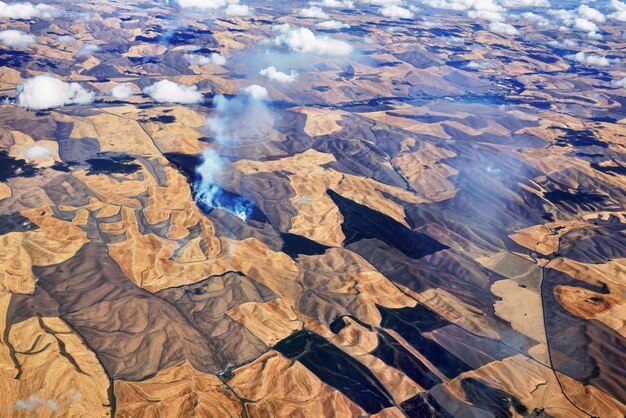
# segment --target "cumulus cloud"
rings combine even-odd
[[[21,107],[37,110],[54,108],[72,104],[84,104],[91,103],[94,99],[96,95],[92,92],[87,90],[79,84],[74,82],[65,82],[54,77],[48,74],[45,74],[24,80],[17,88],[16,97],[16,104]]]
[[[27,48],[36,41],[35,36],[26,33],[18,30],[11,29],[9,30],[0,31],[0,43],[12,48]]]
[[[41,146],[33,146],[26,148],[23,152],[23,154],[26,159],[34,160],[47,158],[52,156],[51,152],[48,148]]]
[[[584,65],[591,66],[605,67],[610,65],[619,61],[620,60],[614,59],[609,59],[605,57],[596,54],[590,53],[586,53],[581,51],[574,55],[566,56],[570,59]]]
[[[230,16],[250,16],[255,10],[249,6],[241,4],[239,0],[175,0],[178,5],[183,8],[202,10],[212,10],[224,8],[224,13]]]
[[[390,18],[396,18],[409,19],[415,17],[412,11],[406,8],[393,4],[384,7],[380,9],[380,14],[385,17]]]
[[[268,98],[268,92],[266,88],[255,84],[243,88],[245,89],[241,90],[253,100],[258,101],[262,101]]]
[[[574,21],[573,27],[578,30],[588,32],[594,32],[594,33],[598,31],[598,26],[594,23],[586,19],[582,18],[576,18]]]
[[[46,408],[52,412],[56,412],[55,413],[59,411],[59,406],[57,401],[53,399],[50,399],[46,401]]]
[[[626,3],[622,2],[618,0],[612,0],[611,2],[611,6],[615,11],[616,12],[609,14],[609,18],[623,22],[626,22]]]
[[[88,43],[84,43],[81,47],[77,54],[78,57],[83,57],[90,56],[94,53],[99,50],[99,46],[95,44]]]
[[[254,9],[246,5],[238,4],[234,4],[234,3],[228,5],[225,10],[225,13],[230,16],[241,16],[239,17],[249,16],[253,14]]]
[[[7,18],[21,20],[28,20],[36,18],[41,18],[46,19],[56,17],[61,14],[61,10],[57,8],[48,5],[42,4],[33,5],[32,3],[28,2],[7,3],[0,0],[0,18]]]
[[[495,0],[420,0],[425,4],[431,7],[449,10],[460,11],[467,11],[468,16],[472,18],[486,20],[490,22],[487,28],[493,32],[501,34],[516,35],[519,33],[515,27],[505,22],[507,18],[507,8],[500,4]],[[538,0],[503,0],[508,2],[516,7],[525,7],[524,5],[536,2]]]
[[[403,2],[403,0],[361,0],[362,3],[374,5],[379,6],[385,6],[394,4],[397,5],[401,5]]]
[[[560,30],[565,31],[573,29],[579,32],[585,32],[588,38],[595,39],[600,39],[599,29],[596,23],[601,23],[606,20],[603,14],[597,10],[585,5],[583,5],[574,10],[566,10],[562,9],[556,10],[549,10],[547,13],[557,19],[562,25]]]
[[[76,42],[76,38],[72,37],[74,36],[67,35],[63,35],[55,38],[55,40],[56,42],[65,44],[66,43],[72,43]]]
[[[318,23],[317,26],[318,27],[325,29],[331,29],[335,30],[347,28],[350,28],[350,25],[341,22],[336,20],[326,20],[328,21],[323,21]]]
[[[541,28],[546,28],[551,26],[550,20],[546,18],[545,17],[532,12],[526,12],[521,15],[521,16],[529,22],[533,24],[535,26]]]
[[[14,407],[15,409],[26,410],[34,409],[38,407],[42,402],[42,399],[37,395],[31,395],[30,397],[24,400],[19,399],[15,402]]]
[[[275,67],[271,66],[260,70],[259,75],[266,77],[271,80],[277,81],[283,83],[289,83],[293,82],[297,79],[298,73],[293,69],[289,74],[279,71]]]
[[[203,101],[203,95],[197,91],[197,86],[188,86],[167,80],[161,80],[143,89],[143,93],[147,95],[157,102],[162,103],[196,104]]]
[[[294,52],[309,53],[324,55],[332,55],[343,56],[351,54],[353,50],[352,46],[346,42],[334,39],[327,36],[317,36],[308,28],[291,28],[274,39],[275,45],[285,45]]]
[[[555,40],[551,41],[550,40],[547,44],[553,47],[560,48],[569,48],[576,47],[580,46],[579,43],[573,40],[569,39],[566,39],[562,41]]]
[[[507,23],[501,22],[491,22],[488,27],[489,30],[495,33],[509,35],[515,35],[519,34],[519,31],[513,26]]]
[[[544,7],[549,7],[550,3],[546,0],[504,0],[502,3],[503,6],[509,8],[523,8]]]
[[[111,96],[115,98],[115,99],[122,100],[126,99],[133,95],[133,90],[130,84],[126,83],[122,84],[119,84],[114,87],[111,91]]]
[[[323,11],[320,7],[314,6],[310,6],[312,7],[300,9],[299,14],[300,17],[309,18],[328,19],[329,15]]]
[[[215,9],[226,6],[227,3],[226,0],[176,0],[179,6],[183,8],[206,9]]]
[[[352,9],[354,6],[354,2],[351,0],[321,0],[323,1],[311,2],[308,4],[314,5],[331,8],[335,8]]]
[[[577,10],[579,14],[588,20],[597,23],[602,23],[606,22],[606,18],[603,13],[598,10],[584,4],[579,6]]]
[[[487,20],[493,22],[500,22],[505,20],[505,16],[501,12],[488,10],[472,10],[468,12],[468,16],[474,19],[480,19]]]
[[[226,64],[226,58],[218,53],[212,53],[208,56],[204,56],[199,54],[185,54],[184,57],[191,65],[195,65],[202,66],[209,64],[213,64],[221,66]]]

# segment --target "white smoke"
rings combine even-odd
[[[220,208],[230,212],[246,223],[253,210],[253,204],[242,197],[227,193],[219,186],[217,177],[227,163],[219,154],[219,147],[243,141],[256,140],[266,135],[268,130],[273,126],[274,118],[265,101],[268,94],[264,87],[257,85],[251,85],[241,90],[241,94],[230,99],[222,95],[215,96],[213,102],[215,109],[215,115],[207,120],[206,126],[214,135],[214,139],[218,149],[207,148],[203,151],[201,164],[196,167],[198,178],[195,185],[197,199],[201,204],[209,209]]]

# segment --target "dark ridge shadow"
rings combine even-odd
[[[342,229],[345,236],[344,246],[365,239],[378,239],[397,249],[407,256],[416,260],[423,257],[450,248],[425,234],[414,231],[390,217],[344,197],[329,188],[327,193],[338,207],[344,218]]]

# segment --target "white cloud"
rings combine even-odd
[[[28,399],[24,400],[19,399],[15,402],[14,407],[17,409],[25,410],[34,409],[38,407],[42,402],[41,398],[37,395],[31,395]]]
[[[588,20],[597,23],[602,23],[606,22],[606,18],[603,13],[598,10],[584,4],[579,6],[577,10],[579,14]]]
[[[504,0],[502,3],[503,6],[509,8],[522,8],[543,7],[549,7],[550,3],[546,0]]]
[[[323,21],[318,23],[317,26],[318,27],[325,29],[339,29],[350,28],[350,25],[341,22],[336,20],[326,20],[328,21]]]
[[[496,65],[494,65],[494,61],[490,60],[484,60],[482,61],[472,61],[467,64],[468,69],[469,68],[478,69],[483,69],[492,68]]]
[[[611,3],[612,8],[617,11],[609,15],[609,18],[623,22],[626,22],[626,3],[622,2],[618,0],[612,0]]]
[[[218,53],[212,53],[208,56],[205,56],[197,54],[185,54],[184,57],[191,65],[203,66],[211,63],[217,65],[221,66],[226,64],[226,58]]]
[[[620,87],[625,88],[626,88],[626,77],[623,78],[615,81],[614,84]]]
[[[362,3],[380,6],[386,6],[395,4],[396,5],[401,5],[403,2],[403,0],[361,0]]]
[[[475,19],[480,19],[487,20],[493,22],[500,22],[506,20],[503,14],[499,12],[488,10],[472,10],[468,12],[468,17]]]
[[[324,7],[335,8],[352,9],[354,6],[354,2],[351,0],[322,0],[320,1],[315,2],[311,2],[308,4],[315,5]]]
[[[51,151],[47,147],[37,146],[31,146],[26,148],[23,152],[23,154],[26,159],[34,160],[47,158],[52,156]]]
[[[509,24],[505,24],[507,9],[501,5],[495,0],[420,0],[425,4],[431,7],[435,8],[458,11],[467,11],[469,17],[477,19],[483,19],[492,22],[488,27],[493,32],[504,34],[518,34],[517,30]],[[522,4],[528,1],[535,1],[533,0],[511,0]]]
[[[259,73],[262,76],[266,77],[271,80],[277,81],[283,83],[290,83],[296,80],[298,75],[296,71],[292,70],[289,74],[279,71],[275,67],[271,66],[261,70]]]
[[[288,23],[284,23],[282,24],[278,24],[272,25],[271,30],[275,32],[286,33],[290,31],[291,29],[291,25]]]
[[[245,89],[241,90],[246,94],[252,99],[256,101],[261,101],[265,100],[268,96],[268,92],[266,88],[255,84],[243,88]]]
[[[203,10],[212,10],[224,8],[224,14],[231,16],[249,16],[253,14],[254,10],[252,7],[241,4],[239,0],[173,0],[177,2],[180,7],[185,8]]]
[[[180,7],[184,8],[207,9],[215,9],[226,6],[227,2],[224,0],[176,0]]]
[[[79,84],[74,82],[71,83],[60,80],[48,74],[45,74],[24,80],[17,88],[16,97],[16,103],[18,106],[36,110],[54,108],[72,104],[84,104],[91,103],[94,99],[96,95],[92,92],[87,90]]]
[[[574,25],[573,25],[575,29],[587,32],[597,32],[598,30],[598,26],[594,23],[586,19],[582,18],[576,18],[574,21]]]
[[[567,48],[576,47],[580,46],[579,43],[573,40],[569,39],[566,39],[562,41],[552,40],[554,41],[549,41],[547,44],[553,47],[562,48]]]
[[[63,35],[55,38],[55,41],[59,43],[72,43],[76,42],[76,38],[72,37],[74,36],[67,35]]]
[[[509,24],[502,22],[491,22],[489,25],[489,30],[495,33],[509,35],[515,35],[519,34],[519,31],[513,26]]]
[[[527,20],[527,21],[540,28],[546,28],[551,26],[550,20],[541,15],[530,12],[522,13],[522,17]]]
[[[396,18],[409,19],[414,17],[414,14],[409,9],[396,5],[392,4],[381,8],[380,13],[383,16],[389,18]]]
[[[585,5],[581,5],[577,9],[571,10],[566,10],[562,9],[556,10],[549,10],[548,14],[555,17],[557,19],[562,23],[561,31],[566,31],[570,29],[573,29],[580,32],[586,32],[588,38],[595,39],[601,39],[602,37],[599,33],[599,29],[596,23],[603,23],[607,18],[600,12],[597,10]]]
[[[596,54],[590,53],[586,53],[581,51],[574,55],[572,55],[566,57],[584,65],[593,66],[604,67],[609,66],[614,63],[620,61],[616,59],[609,59],[605,57]]]
[[[225,8],[225,13],[230,16],[249,16],[253,14],[254,9],[246,5],[238,4],[230,4]]]
[[[133,90],[130,84],[126,83],[122,84],[119,84],[114,87],[111,91],[111,96],[119,100],[123,100],[133,95]]]
[[[300,9],[299,14],[299,16],[306,18],[310,18],[327,19],[329,18],[329,15],[326,13],[320,8],[316,6],[310,6],[312,7]]]
[[[27,20],[37,18],[42,18],[46,19],[56,17],[61,14],[61,10],[57,8],[48,5],[42,4],[33,5],[33,4],[29,2],[7,3],[0,0],[0,18],[6,18],[23,20]]]
[[[35,36],[26,33],[18,30],[11,29],[9,30],[0,31],[0,43],[12,48],[27,48],[36,41]]]
[[[192,86],[190,87],[183,84],[179,84],[168,80],[161,80],[143,89],[143,93],[149,96],[157,102],[162,103],[196,104],[203,101],[203,95],[197,91],[197,86]]]
[[[285,45],[290,49],[296,52],[309,53],[324,55],[336,55],[338,56],[349,55],[353,49],[351,45],[346,42],[334,39],[327,36],[316,36],[309,28],[296,28],[291,29],[275,38],[274,43],[277,45]]]
[[[59,406],[56,400],[52,399],[50,399],[46,401],[46,408],[52,412],[58,412],[59,408]]]
[[[77,55],[79,57],[91,56],[94,53],[99,50],[99,46],[95,44],[88,43],[84,43],[78,52]]]

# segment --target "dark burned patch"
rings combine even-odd
[[[433,311],[421,304],[417,304],[416,306],[411,308],[391,309],[376,305],[381,314],[381,326],[385,328],[393,330],[399,334],[412,346],[423,355],[439,370],[446,376],[451,379],[464,372],[471,370],[471,367],[453,354],[448,351],[436,342],[423,336],[422,334],[442,327],[450,324],[448,321],[441,317]]]
[[[33,177],[39,173],[39,168],[32,164],[22,159],[17,159],[11,156],[5,151],[0,150],[0,181],[5,181],[8,179],[18,177]]]
[[[365,239],[378,239],[395,248],[410,258],[417,259],[450,248],[425,234],[414,231],[390,217],[344,197],[329,188],[327,193],[340,210],[344,219],[342,230],[346,238],[343,245],[347,245]]]
[[[598,139],[594,131],[590,130],[591,129],[576,130],[568,128],[558,127],[552,127],[552,129],[556,129],[562,131],[563,135],[557,139],[555,145],[563,147],[570,145],[578,147],[587,146],[598,146],[604,148],[608,147],[607,143]]]
[[[387,390],[367,367],[321,336],[308,330],[301,330],[278,342],[273,348],[290,359],[298,361],[325,383],[337,389],[369,414],[377,413],[383,409],[393,406],[393,399]]]
[[[0,214],[0,236],[10,232],[24,232],[33,230],[38,229],[37,225],[32,223],[29,219],[23,216],[17,212],[6,214]]]
[[[111,156],[107,158],[97,158],[85,160],[91,166],[87,171],[87,175],[107,174],[108,175],[122,174],[123,175],[132,174],[140,170],[141,166],[134,162],[135,158],[125,155]]]
[[[408,418],[455,418],[442,408],[442,407],[434,398],[430,393],[422,392],[407,400],[401,403],[400,407]]]
[[[283,240],[283,244],[282,251],[294,259],[298,257],[298,255],[319,255],[324,254],[326,250],[330,248],[330,247],[318,243],[306,237],[300,235],[289,233],[280,233]]]
[[[461,386],[465,393],[468,400],[477,407],[491,412],[495,418],[512,418],[511,408],[518,414],[523,415],[529,413],[526,407],[516,396],[491,386],[476,378],[466,378],[461,381]]]

